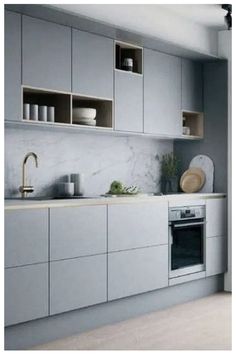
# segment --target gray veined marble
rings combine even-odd
[[[39,168],[35,169],[33,165],[33,161],[28,161],[28,182],[35,187],[35,191],[31,196],[52,196],[57,193],[56,186],[57,182],[62,181],[66,175],[73,173],[85,173],[85,179],[84,188],[86,194],[102,194],[108,191],[110,184],[114,179],[123,181],[127,185],[134,184],[138,185],[144,192],[160,192],[159,182],[160,174],[160,159],[161,155],[173,151],[173,142],[167,141],[159,141],[152,139],[148,139],[137,137],[124,137],[104,136],[89,134],[71,134],[60,132],[51,132],[9,128],[5,130],[5,197],[16,196],[20,196],[18,189],[21,183],[21,165],[25,154],[30,151],[35,152],[39,158]]]

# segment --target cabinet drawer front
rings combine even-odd
[[[164,200],[163,202],[153,203],[148,203],[121,205],[108,205],[108,251],[115,251],[135,248],[168,243],[168,203]]]
[[[226,251],[226,237],[211,237],[206,239],[206,276],[212,276],[218,274],[224,273],[226,270],[226,258],[227,260]]]
[[[5,324],[6,326],[39,318],[48,316],[48,263],[5,269]]]
[[[72,32],[73,43],[72,62],[73,92],[93,96],[108,98],[113,98],[113,40],[108,38],[73,29]]]
[[[23,78],[23,84],[43,88],[65,91],[71,91],[71,28],[47,21],[42,20],[26,16],[23,16],[22,31],[22,56]]]
[[[220,199],[215,199],[207,200],[206,205],[206,237],[222,236],[226,236],[226,214],[227,216],[226,209],[226,198],[222,198]]]
[[[107,255],[99,255],[97,256],[91,256],[61,261],[51,262],[50,267],[50,313],[51,315],[100,303],[107,301]]]
[[[34,209],[30,210],[10,210],[5,212],[5,266],[8,267],[18,266],[49,261],[48,260],[48,209]]]
[[[117,130],[139,132],[143,132],[143,77],[138,75],[132,74],[125,72],[115,72],[115,129]]]
[[[4,112],[6,120],[20,120],[21,114],[21,15],[13,12],[5,11],[5,77],[5,88],[4,92],[5,96],[5,112]]]
[[[97,254],[106,252],[107,235],[106,224],[106,206],[95,206],[73,207],[50,209],[50,256],[51,260],[57,260],[82,256]]]
[[[113,253],[108,255],[108,300],[111,300],[149,291],[168,286],[168,245],[162,245],[164,246],[159,246],[140,249]]]

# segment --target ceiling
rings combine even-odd
[[[50,5],[75,14],[78,14],[107,23],[119,26],[123,19],[127,19],[136,15],[138,19],[143,18],[144,22],[146,20],[155,24],[155,21],[158,21],[160,12],[165,14],[168,13],[189,22],[213,29],[218,30],[226,29],[224,22],[224,17],[226,13],[219,4],[173,4],[166,5],[160,4],[150,4],[146,5],[142,4],[98,4],[55,4],[57,5]],[[114,15],[119,14],[116,18],[116,23],[114,23]]]

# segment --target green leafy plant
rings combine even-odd
[[[169,153],[162,156],[161,164],[162,176],[167,178],[176,177],[177,175],[178,170],[179,166],[179,160],[173,153]]]

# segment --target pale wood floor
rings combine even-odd
[[[133,350],[231,350],[231,295],[228,293],[219,293],[204,298],[169,308],[165,310],[155,312],[142,316],[112,325],[108,325],[82,334],[62,339],[43,345],[32,348],[38,350]]]

